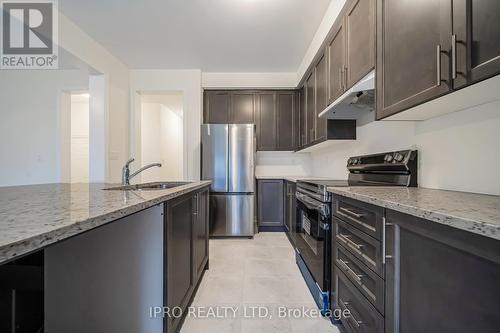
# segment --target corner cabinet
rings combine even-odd
[[[164,326],[166,332],[171,333],[179,331],[195,290],[204,270],[208,265],[208,187],[194,193],[190,193],[166,202],[165,215],[165,252],[164,256],[166,277],[164,289],[166,293],[165,298],[167,307],[171,309],[178,307],[183,310],[183,316],[177,318],[166,316]]]
[[[453,332],[457,333],[480,332],[497,332],[500,325],[500,265],[500,241],[393,211],[386,210],[386,231],[387,239],[385,332]]]

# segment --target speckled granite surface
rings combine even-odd
[[[323,177],[303,176],[276,176],[260,175],[256,175],[256,179],[281,179],[293,182],[297,182],[299,180],[314,180],[331,179],[329,178]]]
[[[117,184],[52,184],[6,187],[0,187],[0,264],[22,255],[126,216],[210,184],[210,181],[201,181],[165,190],[143,191],[104,191],[103,189]]]
[[[495,196],[462,192],[417,188],[373,187],[329,187],[327,191],[390,209],[475,233],[500,240],[500,196]]]

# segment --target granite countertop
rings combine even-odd
[[[331,178],[324,177],[304,176],[279,176],[271,175],[273,176],[265,175],[256,175],[256,179],[281,179],[293,182],[297,182],[299,180],[316,180],[329,179]]]
[[[500,240],[500,196],[487,195],[463,192],[417,188],[381,187],[329,187],[327,191],[337,194],[411,215],[492,238]]]
[[[104,191],[105,188],[118,185],[101,183],[85,184],[51,184],[5,187],[0,187],[0,264],[22,255],[113,221],[166,201],[210,184],[210,181],[197,181],[185,185],[163,190],[137,191]]]

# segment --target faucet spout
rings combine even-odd
[[[153,163],[142,167],[133,173],[129,175],[129,180],[131,179],[140,173],[150,168],[155,167],[162,167],[162,164],[160,163]]]
[[[130,170],[129,165],[136,159],[132,158],[126,162],[126,163],[122,169],[122,185],[130,185],[130,179],[131,179],[140,173],[150,168],[155,167],[160,167],[163,165],[160,163],[154,163],[146,165],[134,172],[134,173],[130,174]]]

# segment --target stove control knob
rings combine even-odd
[[[403,161],[404,157],[405,156],[399,153],[396,153],[394,158],[398,163]]]
[[[389,163],[393,160],[393,156],[390,154],[386,154],[384,158],[384,161],[388,163]]]

